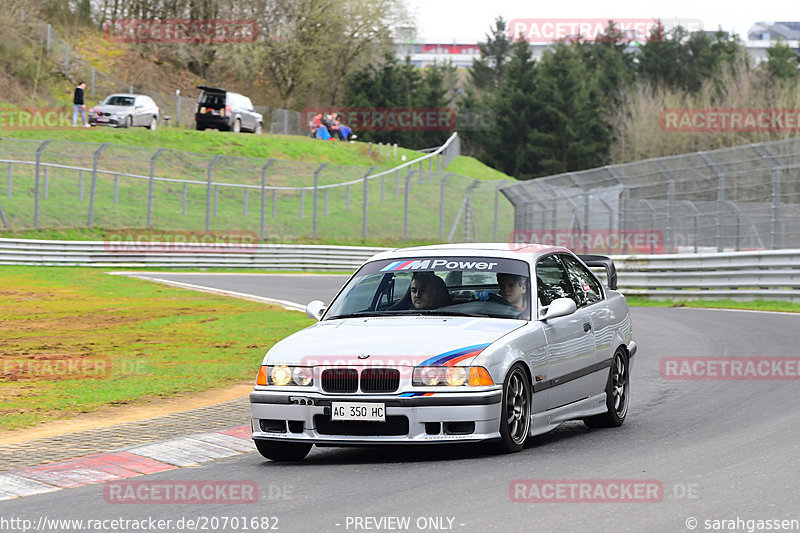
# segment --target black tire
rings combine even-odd
[[[196,130],[203,131],[207,128],[205,126],[198,123],[196,125]]]
[[[131,128],[133,124],[133,117],[130,115],[129,115],[125,118],[125,122],[124,127],[127,128]]]
[[[237,118],[234,122],[232,126],[232,131],[235,133],[240,133],[241,131],[241,123],[240,119]]]
[[[273,461],[299,461],[305,458],[312,448],[312,444],[286,442],[281,442],[262,440],[254,440],[257,449],[262,456]]]
[[[618,427],[622,425],[627,415],[629,400],[630,381],[629,370],[629,359],[626,351],[621,347],[615,352],[606,386],[606,404],[608,411],[600,415],[584,418],[585,425],[591,428],[601,428]]]
[[[530,430],[532,397],[530,381],[521,363],[516,363],[509,371],[503,383],[503,393],[501,407],[500,440],[495,443],[495,451],[502,453],[516,453],[523,449]]]

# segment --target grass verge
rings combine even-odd
[[[626,296],[627,301],[630,306],[651,307],[680,307],[703,308],[738,309],[747,310],[766,311],[789,312],[800,313],[800,303],[766,300],[738,301],[730,299],[710,300],[659,300],[636,296]]]
[[[246,301],[172,288],[121,276],[109,276],[103,270],[60,268],[0,267],[0,313],[3,317],[0,329],[0,429],[16,429],[96,410],[103,406],[129,404],[145,398],[169,397],[174,394],[210,390],[255,377],[258,365],[265,352],[277,341],[313,322],[302,314]]]

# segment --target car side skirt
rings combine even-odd
[[[606,393],[603,392],[598,395],[586,398],[573,403],[550,410],[534,414],[531,418],[531,423],[530,436],[546,433],[554,429],[564,422],[600,414],[607,412],[606,401]]]

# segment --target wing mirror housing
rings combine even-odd
[[[545,321],[556,318],[573,314],[577,309],[575,302],[569,298],[558,298],[550,303],[541,319]]]
[[[327,308],[325,303],[319,300],[314,300],[307,304],[305,311],[306,315],[310,318],[314,319],[318,321],[321,319]]]

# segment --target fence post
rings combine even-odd
[[[13,170],[12,163],[8,163],[7,176],[7,194],[8,198],[12,198],[12,190],[13,174]]]
[[[41,153],[52,140],[46,140],[37,149],[36,153],[35,176],[34,205],[34,227],[38,229],[39,207],[39,178],[41,161],[40,163]]]
[[[300,219],[304,218],[304,207],[305,193],[305,189],[301,189],[300,192],[300,211],[299,216],[300,214]]]
[[[0,220],[5,228],[8,228],[8,225],[6,221],[4,213],[2,208],[2,204],[0,202]]]
[[[350,194],[351,190],[351,186],[347,184],[346,189],[346,210],[349,211],[350,209],[350,200],[351,196]]]
[[[444,176],[440,184],[440,200],[439,219],[440,217],[439,226],[439,239],[443,240],[444,217],[445,197],[445,187],[447,179],[454,173],[450,172]]]
[[[408,212],[409,202],[409,193],[410,189],[411,179],[415,171],[410,169],[405,181],[404,202],[404,240],[408,240],[408,224],[409,216]]]
[[[87,225],[90,229],[93,225],[94,206],[96,191],[97,173],[100,154],[111,143],[104,143],[93,153],[93,158],[92,181],[90,189],[90,199]]]
[[[261,174],[261,209],[260,232],[260,237],[262,241],[265,239],[266,219],[266,173],[268,168],[274,163],[274,159],[269,159],[266,164],[262,167]],[[275,215],[275,206],[273,200],[273,218]]]
[[[277,189],[273,189],[272,194],[272,218],[276,218],[277,206]]]
[[[314,173],[313,198],[313,215],[312,234],[315,238],[317,236],[318,226],[318,203],[319,181],[319,175],[326,165],[324,162]],[[326,206],[327,208],[327,201]]]
[[[207,178],[206,211],[205,230],[207,233],[210,229],[211,209],[212,180],[213,170],[214,165],[222,156],[217,154],[209,164],[207,168]]]
[[[777,168],[773,168],[772,215],[772,249],[779,249],[781,246],[780,222],[781,186],[781,169]]]
[[[181,115],[181,99],[180,90],[176,88],[176,122],[175,120],[176,127],[180,127]]]
[[[368,208],[368,178],[375,168],[374,166],[368,170],[364,176],[363,181],[363,203],[362,226],[362,238],[365,239],[367,238],[367,230]]]
[[[506,184],[504,179],[500,184],[496,186],[495,190],[494,211],[494,217],[493,240],[494,242],[498,242],[497,240],[498,234],[499,206],[499,201],[500,189]]]
[[[161,148],[150,158],[150,171],[148,187],[148,197],[147,220],[147,227],[150,228],[152,224],[152,218],[153,204],[154,192],[155,164],[156,160],[163,152],[166,148]]]
[[[119,179],[119,175],[115,173],[114,180],[114,205],[118,204],[118,197]]]

